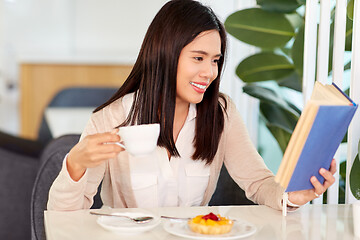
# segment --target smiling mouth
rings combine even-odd
[[[190,84],[202,90],[205,90],[207,86],[207,85],[198,84],[193,82],[190,82]]]

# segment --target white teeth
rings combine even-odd
[[[189,83],[192,84],[192,85],[197,87],[203,90],[206,88],[206,85],[202,85],[191,82]]]

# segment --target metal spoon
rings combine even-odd
[[[90,212],[90,214],[95,215],[103,216],[116,217],[120,217],[129,219],[135,222],[136,223],[142,224],[143,223],[147,223],[153,220],[154,218],[150,216],[137,217],[133,218],[128,216],[122,215],[109,214],[103,213],[94,212]]]
[[[187,221],[191,219],[192,218],[187,218],[177,217],[165,216],[161,216],[161,218],[173,220],[180,221]]]

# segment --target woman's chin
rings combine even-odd
[[[196,104],[200,103],[203,99],[203,96],[205,95],[201,94],[202,95],[195,98],[195,96],[190,103]]]

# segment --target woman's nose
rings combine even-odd
[[[214,73],[214,66],[210,63],[204,63],[202,67],[201,76],[202,77],[210,79],[213,79]]]

